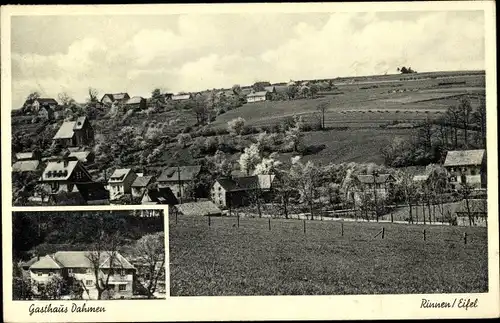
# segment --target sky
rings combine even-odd
[[[156,87],[168,92],[191,91],[251,84],[257,81],[285,82],[293,80],[396,73],[396,67],[409,66],[420,72],[462,70],[480,70],[485,68],[484,11],[435,12],[308,13],[255,13],[142,15],[130,16],[119,15],[81,16],[13,16],[11,22],[12,108],[19,108],[31,92],[37,91],[44,97],[57,98],[59,93],[65,92],[80,102],[84,102],[89,86],[97,89],[100,94],[121,92],[148,97]]]

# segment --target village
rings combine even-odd
[[[365,221],[415,222],[468,225],[486,225],[486,149],[464,149],[468,146],[441,152],[443,157],[439,163],[429,162],[415,172],[383,165],[349,163],[318,165],[303,162],[298,154],[286,161],[271,147],[279,130],[250,127],[241,116],[228,121],[226,129],[206,130],[225,111],[236,112],[242,106],[248,107],[263,103],[302,101],[311,101],[318,97],[342,94],[341,87],[359,83],[356,92],[366,91],[366,84],[377,84],[378,80],[353,79],[341,81],[331,79],[281,83],[257,82],[251,86],[236,85],[229,89],[209,90],[202,92],[162,93],[156,88],[149,99],[124,93],[105,94],[98,100],[96,90],[89,89],[89,100],[83,109],[66,95],[60,97],[61,105],[54,99],[30,95],[23,107],[17,112],[34,125],[57,130],[51,139],[44,138],[34,151],[16,151],[13,160],[13,184],[21,190],[13,196],[15,205],[41,205],[168,204],[176,212],[203,215],[234,215],[234,210],[242,216],[308,218],[315,219],[349,218]],[[95,162],[107,149],[96,149],[112,143],[96,143],[96,137],[100,137],[93,124],[99,121],[99,115],[115,113],[117,119],[126,120],[142,114],[146,120],[155,119],[155,114],[170,106],[172,110],[194,111],[198,128],[209,133],[195,139],[196,128],[186,127],[170,137],[180,151],[192,149],[201,138],[201,151],[197,152],[206,159],[182,158],[163,165],[154,162],[156,156],[161,155],[166,148],[165,135],[153,138],[153,151],[141,162],[143,166],[116,167],[112,157],[100,164]],[[292,152],[298,152],[304,132],[313,126],[325,127],[325,103],[319,103],[317,110],[324,113],[319,116],[319,126],[297,114],[283,121],[283,141],[288,142]],[[218,143],[208,143],[218,132],[227,133],[240,140],[246,135],[257,134],[241,148],[239,157],[233,158],[220,147],[229,145],[216,136]],[[430,132],[436,132],[428,118],[415,125],[431,145]],[[392,82],[427,81],[431,77],[412,74]],[[160,135],[167,128],[174,128],[179,118],[158,125]],[[407,89],[394,89],[389,88],[390,95],[406,94]],[[452,129],[449,137],[455,136],[455,147],[461,130]],[[127,136],[122,126],[117,141]],[[143,130],[147,134],[154,126],[153,122]],[[451,82],[459,88],[466,82]],[[217,146],[210,157],[210,145]],[[123,143],[124,149],[130,149],[130,144]],[[467,113],[472,114],[469,100]],[[458,105],[468,102],[457,100]],[[417,89],[408,89],[409,94]]]

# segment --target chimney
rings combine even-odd
[[[64,158],[63,161],[65,169],[67,166],[68,168],[69,163],[69,159],[68,158]]]

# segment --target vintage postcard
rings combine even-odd
[[[86,6],[3,6],[1,11],[2,121],[2,213],[4,257],[4,319],[9,322],[168,321],[447,318],[500,317],[495,3],[491,1],[438,1],[432,2],[109,5]]]

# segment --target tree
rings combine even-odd
[[[468,131],[471,122],[472,108],[470,100],[467,96],[460,98],[459,107],[459,112],[460,114],[459,119],[461,123],[461,125],[464,131],[464,144],[467,149],[469,141],[468,138]]]
[[[472,120],[475,125],[478,126],[480,130],[478,139],[475,141],[481,146],[479,147],[485,148],[486,146],[486,107],[485,102],[479,95],[478,97],[479,101],[479,105],[477,109],[472,115]]]
[[[234,93],[239,95],[241,92],[241,88],[239,84],[236,84],[232,86],[232,90]]]
[[[260,163],[262,159],[260,155],[260,150],[258,144],[253,144],[249,147],[245,148],[243,153],[240,157],[239,162],[240,166],[240,170],[248,175],[249,175],[255,170],[256,166]]]
[[[165,237],[163,232],[152,234],[146,234],[135,242],[134,253],[145,266],[145,270],[143,278],[145,282],[145,286],[148,294],[148,298],[152,298],[156,290],[159,279],[165,279]]]
[[[301,117],[294,116],[294,121],[295,125],[294,126],[289,128],[285,133],[285,140],[289,142],[292,146],[294,152],[298,152],[298,148],[301,142],[302,137],[303,135],[301,131],[302,126],[303,122]]]
[[[53,275],[49,280],[39,287],[40,298],[43,300],[59,300],[63,294],[65,287],[64,281],[62,277],[58,275]]]
[[[191,135],[187,133],[186,134],[182,133],[180,134],[178,134],[177,137],[178,145],[179,145],[183,148],[185,148],[191,143],[192,139]]]
[[[445,114],[446,119],[447,121],[451,126],[453,130],[454,145],[454,149],[458,148],[458,126],[460,122],[461,114],[460,108],[457,106],[450,106],[447,110]]]
[[[244,129],[245,125],[246,122],[244,118],[240,117],[233,119],[227,123],[228,125],[228,130],[230,134],[235,135],[241,135]]]
[[[321,121],[321,127],[324,131],[325,127],[326,129],[325,124],[325,113],[327,109],[328,105],[328,103],[327,102],[323,102],[318,105],[317,110],[319,110],[320,111],[322,116]]]
[[[289,99],[294,99],[296,96],[298,92],[298,87],[295,85],[288,85],[287,88],[286,92]]]
[[[317,184],[319,175],[318,170],[313,163],[309,161],[305,164],[300,161],[300,157],[296,156],[298,157],[293,157],[291,161],[292,163],[290,170],[290,175],[293,186],[297,188],[300,193],[301,197],[304,202],[308,204],[311,216],[311,221],[314,217],[314,201],[317,191]]]
[[[465,177],[464,175],[462,179],[462,183],[461,183],[458,191],[460,196],[461,196],[465,204],[465,210],[467,214],[469,220],[469,224],[471,227],[474,223],[474,217],[471,209],[470,200],[472,197],[472,193],[473,195],[474,188],[466,182]]]
[[[412,208],[417,197],[418,193],[417,187],[414,181],[413,180],[413,176],[410,174],[404,174],[399,183],[401,186],[402,184],[405,200],[409,208],[409,217],[408,219],[409,223],[413,223],[413,217]]]
[[[63,93],[59,93],[58,96],[59,101],[61,104],[62,105],[67,107],[71,106],[75,104],[75,100],[65,92],[61,92]]]
[[[160,99],[162,95],[161,90],[159,88],[155,88],[152,92],[151,96],[153,100],[154,99]]]
[[[97,296],[100,301],[103,297],[103,293],[107,291],[109,293],[111,288],[109,283],[110,279],[114,274],[114,270],[121,265],[118,260],[118,248],[121,242],[121,237],[119,232],[107,234],[103,230],[91,245],[89,253],[86,256],[90,263],[95,279],[95,284],[98,294]],[[107,265],[105,269],[103,266],[104,260]]]
[[[207,156],[206,159],[207,163],[207,167],[212,174],[214,178],[223,177],[228,177],[231,175],[233,168],[233,163],[231,159],[226,156],[226,154],[219,150],[217,150],[213,157]]]
[[[280,168],[281,163],[280,161],[276,159],[277,155],[276,153],[272,153],[269,157],[263,157],[260,162],[256,165],[254,170],[253,173],[255,175],[261,175],[274,174],[278,168],[279,166]]]
[[[99,102],[98,96],[99,94],[97,90],[95,88],[89,87],[88,92],[88,94],[89,96],[87,101],[90,103],[95,103]]]

